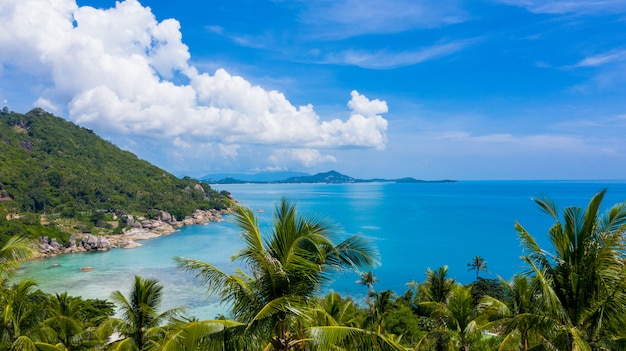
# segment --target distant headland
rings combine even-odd
[[[259,184],[304,183],[321,183],[332,184],[355,183],[370,183],[375,182],[398,183],[455,183],[459,181],[446,179],[442,180],[421,180],[410,177],[391,179],[376,178],[372,179],[358,179],[345,175],[333,170],[327,172],[319,173],[312,175],[304,173],[295,173],[291,174],[286,172],[275,174],[273,178],[271,173],[262,173],[251,175],[243,175],[245,174],[233,175],[222,174],[216,175],[206,175],[200,179],[210,184],[243,184],[248,183]]]

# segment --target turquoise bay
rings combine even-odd
[[[296,201],[302,214],[330,219],[341,228],[340,235],[358,234],[366,236],[379,248],[382,264],[373,270],[379,281],[374,288],[391,289],[400,294],[406,290],[406,282],[423,280],[427,269],[447,265],[452,276],[464,284],[475,280],[475,273],[467,270],[467,263],[477,254],[487,260],[489,271],[484,277],[508,279],[526,269],[520,259],[523,253],[513,226],[517,220],[547,248],[546,232],[552,221],[539,211],[530,198],[546,196],[556,201],[559,206],[584,206],[596,192],[606,188],[605,208],[613,204],[626,201],[626,181],[466,181],[457,183],[400,184],[384,183],[343,184],[251,184],[213,186],[219,190],[227,189],[244,205],[256,210],[261,227],[270,227],[274,205],[283,197]],[[18,276],[35,278],[42,290],[53,293],[64,292],[89,298],[108,298],[113,290],[128,291],[134,275],[157,278],[165,287],[163,308],[184,306],[190,315],[200,318],[212,318],[226,309],[206,296],[204,289],[188,275],[176,269],[172,256],[183,256],[203,260],[228,271],[235,269],[229,258],[241,245],[238,229],[225,218],[225,222],[184,228],[172,235],[141,242],[144,246],[134,249],[118,249],[105,252],[67,255],[26,263]],[[357,283],[358,275],[344,272],[329,288],[360,300],[364,299],[365,288]],[[89,265],[95,268],[90,272],[80,272],[80,267]]]

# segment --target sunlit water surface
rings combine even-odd
[[[592,195],[604,188],[609,190],[604,202],[605,207],[626,200],[626,182],[620,181],[499,181],[469,181],[456,183],[402,184],[380,183],[350,184],[276,184],[266,185],[252,184],[213,186],[218,190],[228,189],[242,204],[255,210],[261,225],[266,232],[271,223],[273,208],[282,197],[297,201],[300,210],[304,215],[328,218],[341,226],[340,235],[359,234],[367,237],[377,246],[381,257],[381,264],[373,270],[379,282],[374,287],[380,290],[391,289],[400,294],[407,290],[406,282],[423,280],[427,269],[447,265],[451,276],[464,284],[475,280],[475,272],[468,271],[467,264],[476,255],[482,256],[488,263],[489,272],[481,275],[488,278],[502,277],[507,279],[526,269],[520,259],[523,253],[513,226],[519,220],[547,249],[546,230],[553,222],[538,210],[530,197],[549,196],[561,206],[586,206]],[[24,264],[17,278],[34,277],[42,290],[52,293],[66,292],[88,298],[109,298],[112,292],[118,290],[125,294],[129,291],[134,275],[157,279],[164,287],[163,309],[183,306],[189,315],[204,319],[214,318],[218,313],[227,313],[227,307],[219,305],[215,297],[209,298],[205,289],[189,275],[176,268],[173,257],[181,256],[199,259],[231,272],[235,267],[229,259],[241,246],[239,231],[226,217],[225,222],[186,227],[172,235],[140,242],[144,245],[134,249],[116,249],[105,252],[64,255]],[[363,301],[366,289],[357,283],[358,274],[344,273],[322,291],[334,290]],[[92,266],[94,271],[79,272],[83,266]]]

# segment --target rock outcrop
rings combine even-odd
[[[222,215],[228,211],[212,210],[196,210],[193,215],[185,217],[183,220],[177,221],[176,218],[169,213],[164,211],[159,211],[157,216],[152,219],[147,219],[143,217],[136,217],[122,211],[117,211],[115,214],[127,228],[122,235],[95,235],[87,233],[77,234],[71,236],[69,245],[64,245],[58,242],[55,238],[41,237],[40,242],[38,246],[40,257],[71,253],[95,251],[105,251],[114,248],[134,248],[142,245],[136,242],[140,240],[145,240],[174,233],[176,229],[188,225],[203,224],[209,222],[220,222],[223,220]]]

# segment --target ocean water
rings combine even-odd
[[[586,206],[593,195],[604,188],[608,191],[603,203],[605,209],[614,204],[626,201],[626,181],[464,181],[456,183],[398,184],[388,183],[338,184],[248,184],[213,186],[218,190],[228,190],[244,205],[256,210],[260,225],[266,231],[271,226],[273,208],[283,197],[296,201],[303,215],[326,218],[338,224],[340,236],[359,234],[369,238],[379,249],[381,264],[372,269],[379,282],[374,285],[377,290],[391,289],[402,295],[410,281],[423,281],[427,270],[447,265],[451,277],[462,283],[471,283],[476,277],[474,271],[468,271],[467,265],[475,255],[486,259],[489,272],[480,273],[482,277],[510,279],[513,275],[527,270],[520,258],[524,254],[513,225],[518,220],[546,249],[550,249],[545,233],[553,221],[540,211],[531,198],[546,196],[556,201],[560,208],[568,206]],[[164,308],[185,307],[189,315],[201,318],[212,318],[227,311],[227,306],[219,305],[215,297],[207,296],[205,289],[185,273],[176,268],[172,258],[178,256],[200,259],[228,271],[236,269],[230,258],[241,246],[238,228],[228,221],[228,215],[225,222],[181,228],[176,234],[140,242],[144,245],[134,249],[117,249],[105,252],[66,255],[25,263],[17,278],[34,278],[42,290],[52,293],[67,292],[89,298],[108,298],[113,291],[128,292],[134,275],[158,279],[164,287]],[[332,289],[363,302],[366,289],[357,283],[357,273],[341,273],[324,291]],[[80,267],[89,265],[95,268],[90,272],[80,272]]]

